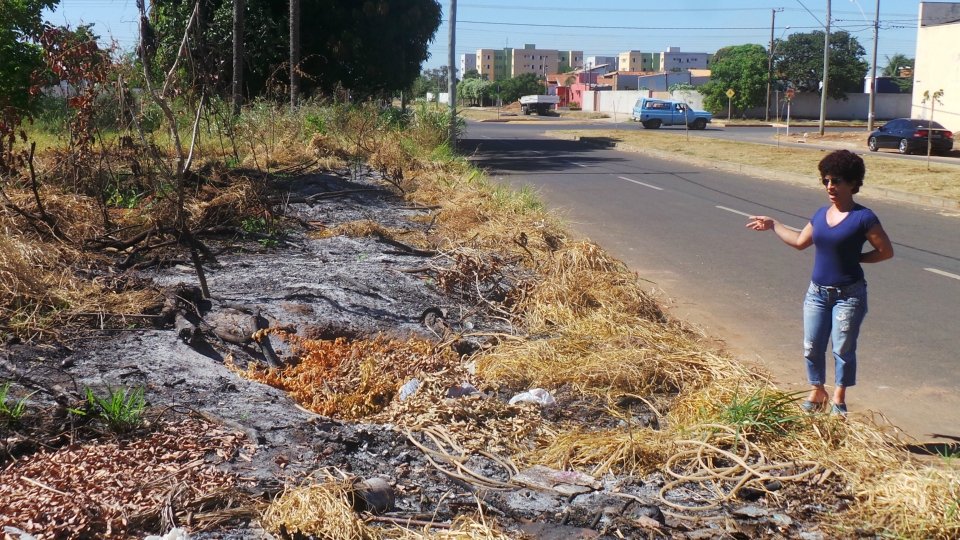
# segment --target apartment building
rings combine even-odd
[[[956,40],[960,32],[960,3],[952,2],[919,2],[919,22],[918,26],[911,117],[926,119],[933,113],[933,119],[955,133],[960,131],[960,41]],[[931,100],[924,101],[924,91],[931,95],[940,90],[944,90],[939,102],[931,112]]]
[[[679,47],[671,47],[665,52],[658,53],[659,59],[659,65],[657,71],[672,72],[677,72],[688,71],[691,69],[708,69],[710,54],[704,53],[681,52]]]
[[[661,71],[660,66],[660,56],[655,53],[646,53],[632,50],[620,53],[616,71],[629,72],[638,72]]]
[[[471,54],[460,54],[459,70],[457,74],[458,78],[462,79],[466,71],[476,68],[477,61],[476,60],[476,54]]]
[[[584,68],[589,70],[597,66],[607,66],[604,72],[609,72],[618,71],[619,60],[619,56],[591,56],[584,59]]]
[[[582,67],[583,63],[583,51],[567,50],[538,49],[534,44],[525,44],[522,49],[507,48],[503,49],[479,49],[476,54],[476,69],[482,76],[486,75],[490,81],[504,78],[513,77],[525,73],[532,73],[542,76],[560,71],[565,71]]]

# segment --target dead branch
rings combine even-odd
[[[271,205],[282,204],[300,203],[313,204],[320,200],[336,198],[358,193],[371,192],[380,192],[386,194],[382,189],[355,189],[353,190],[346,190],[340,191],[319,193],[306,197],[280,198],[272,198],[267,200],[266,203]]]
[[[401,254],[405,254],[428,257],[433,257],[437,255],[437,252],[432,250],[421,250],[407,245],[381,234],[377,235],[379,241],[396,247],[402,250]]]

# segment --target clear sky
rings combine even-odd
[[[584,51],[584,56],[615,55],[622,51],[661,52],[669,46],[679,46],[682,51],[712,53],[723,46],[753,43],[769,46],[771,10],[782,8],[776,15],[775,32],[776,37],[822,28],[826,13],[826,0],[592,0],[577,2],[566,0],[459,0],[457,10],[457,64],[461,53],[473,53],[480,48],[522,47],[526,43],[536,44],[540,48]],[[104,37],[111,36],[124,48],[131,48],[137,40],[137,13],[135,0],[63,0],[57,10],[46,15],[52,23],[77,25],[93,22],[97,32]],[[885,56],[900,53],[914,57],[919,6],[919,0],[881,0],[878,66],[885,66]],[[855,35],[867,51],[866,60],[870,61],[876,0],[832,0],[832,29],[844,29]],[[439,67],[447,62],[448,20],[449,0],[440,0],[444,12],[443,21],[430,48],[431,56],[423,68]]]

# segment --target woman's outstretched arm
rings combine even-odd
[[[802,230],[798,232],[788,228],[777,221],[767,216],[750,216],[750,223],[747,224],[747,228],[759,231],[773,230],[784,243],[799,250],[805,249],[813,244],[812,236],[813,228],[812,224],[808,223]]]

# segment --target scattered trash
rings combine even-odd
[[[416,393],[419,388],[420,382],[417,378],[413,378],[400,387],[398,395],[401,401],[405,400],[409,397]]]
[[[802,540],[823,540],[824,538],[823,534],[819,531],[813,531],[809,532],[801,532],[799,535]]]
[[[734,509],[731,513],[735,516],[749,518],[756,518],[769,515],[768,511],[755,506],[747,506],[738,509]]]
[[[602,488],[602,484],[593,477],[589,475],[575,471],[561,471],[538,465],[522,471],[513,477],[512,483],[526,486],[535,489],[552,490],[565,495],[572,495],[586,493]]]
[[[447,389],[446,396],[449,398],[457,398],[473,394],[481,394],[473,385],[468,382],[463,382],[462,384]]]
[[[145,540],[188,540],[189,538],[185,530],[180,528],[174,528],[165,535],[162,536],[152,535],[146,537]]]
[[[660,522],[652,518],[645,516],[638,516],[634,521],[637,525],[643,528],[657,529],[661,526]]]
[[[525,392],[521,393],[514,396],[510,399],[509,404],[514,405],[520,402],[527,402],[536,403],[546,407],[556,406],[556,400],[546,390],[539,388],[535,388]]]
[[[37,540],[37,538],[17,528],[9,526],[5,526],[3,530],[6,534],[13,535],[19,535],[19,540]]]
[[[393,490],[387,481],[381,478],[372,478],[356,484],[356,488],[354,502],[354,508],[359,511],[366,511],[376,514],[381,514],[389,511],[393,509],[395,501],[395,495]]]
[[[783,527],[788,527],[793,524],[793,519],[788,516],[784,514],[773,514],[772,519],[778,526]]]

